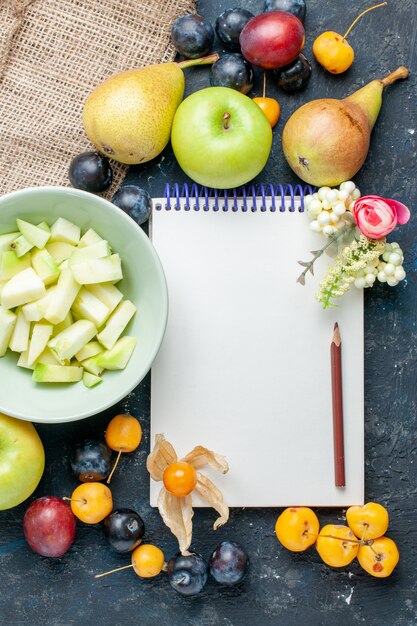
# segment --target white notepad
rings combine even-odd
[[[186,210],[182,200],[180,210],[165,208],[165,200],[155,200],[152,221],[152,240],[164,267],[169,291],[169,316],[166,335],[151,372],[151,447],[156,433],[162,433],[174,446],[180,458],[198,443],[226,456],[230,470],[225,476],[208,469],[203,470],[223,492],[226,503],[233,507],[268,507],[298,505],[321,506],[340,506],[364,503],[364,406],[363,291],[354,288],[339,301],[339,307],[324,311],[314,297],[329,260],[325,255],[315,264],[315,276],[307,275],[306,286],[295,283],[301,269],[297,260],[309,260],[311,251],[322,247],[324,239],[310,231],[308,217],[297,209],[292,213],[290,199],[285,199],[286,211],[241,210],[215,210],[212,200],[208,210]],[[339,323],[342,340],[346,488],[335,488],[334,477],[330,349],[335,320]],[[155,506],[161,484],[151,482],[151,505]],[[194,505],[203,505],[195,498]]]

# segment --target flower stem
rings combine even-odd
[[[312,260],[308,262],[304,262],[300,261],[298,263],[305,268],[304,270],[298,278],[296,282],[300,283],[301,285],[305,285],[305,278],[308,272],[310,271],[312,275],[314,274],[313,269],[314,264],[331,245],[338,240],[343,236],[352,231],[356,226],[356,224],[349,224],[329,239],[325,246],[324,246],[319,250],[312,252],[313,256]]]

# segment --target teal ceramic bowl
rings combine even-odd
[[[50,423],[75,421],[96,414],[113,405],[132,391],[148,373],[163,339],[166,326],[168,310],[168,300],[165,276],[159,259],[149,239],[138,225],[122,211],[110,202],[99,197],[79,190],[62,187],[38,187],[14,192],[0,198],[0,234],[16,230],[16,218],[20,217],[33,223],[46,221],[50,224],[60,215],[78,225],[83,233],[91,227],[110,243],[114,251],[119,253],[122,259],[123,280],[116,285],[137,307],[137,312],[124,334],[137,337],[137,344],[125,371],[104,371],[102,384],[88,390],[82,382],[71,384],[41,384],[32,382],[30,370],[17,367],[18,355],[10,352],[0,360],[0,412],[28,421]]]

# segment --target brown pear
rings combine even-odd
[[[291,168],[305,182],[318,186],[335,186],[353,177],[363,165],[369,149],[371,132],[377,119],[382,103],[383,89],[397,80],[407,77],[409,73],[406,67],[400,67],[382,80],[374,80],[343,100],[333,99],[321,99],[312,101],[300,107],[289,119],[283,131],[282,144],[285,156]]]

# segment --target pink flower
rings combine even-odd
[[[381,239],[394,230],[397,224],[403,224],[407,223],[410,217],[410,211],[405,205],[398,201],[391,199],[385,199],[381,197],[373,195],[368,195],[360,198],[355,202],[352,211],[355,220],[357,225],[361,231],[367,238],[374,239]]]

